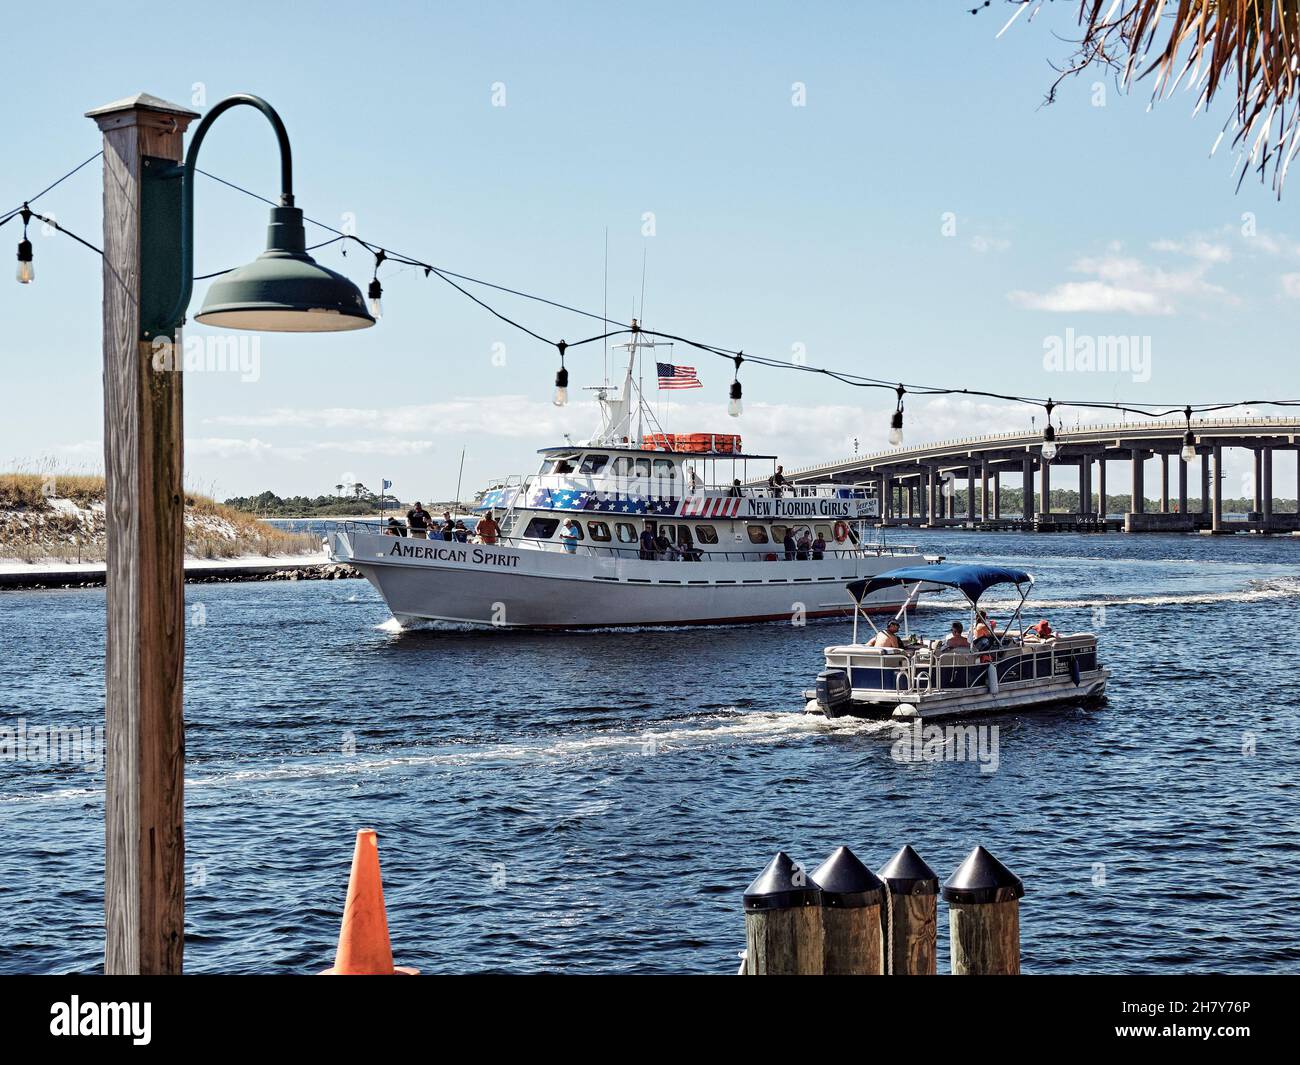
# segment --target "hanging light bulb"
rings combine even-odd
[[[557,344],[561,359],[561,366],[557,372],[555,380],[555,390],[553,400],[554,405],[561,407],[566,406],[568,399],[568,372],[563,362],[567,343],[562,340]]]
[[[1183,444],[1180,454],[1184,462],[1192,462],[1196,457],[1196,438],[1190,427],[1192,411],[1189,405],[1184,412],[1188,428],[1183,437]]]
[[[734,359],[736,369],[734,379],[730,386],[728,414],[733,417],[738,417],[743,413],[742,394],[742,388],[738,378],[739,368],[744,360],[743,352],[737,354]]]
[[[891,446],[896,447],[901,446],[904,440],[903,431],[903,397],[906,390],[901,383],[896,389],[898,396],[897,407],[891,418],[891,426],[888,439]]]
[[[31,213],[25,203],[22,209],[23,229],[23,239],[18,243],[16,279],[20,284],[30,284],[34,279],[35,273],[34,269],[32,245],[27,236],[27,228]]]
[[[1051,421],[1052,412],[1054,405],[1050,398],[1045,406],[1047,414],[1041,451],[1044,461],[1049,463],[1053,461],[1059,452],[1055,437],[1055,429]]]
[[[382,317],[382,288],[377,275],[379,267],[386,258],[386,253],[382,249],[376,253],[374,273],[368,291],[368,308],[372,316],[376,319]]]

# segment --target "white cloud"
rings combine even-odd
[[[970,241],[970,246],[975,252],[982,254],[1006,251],[1010,246],[1011,242],[1006,239],[981,235],[977,235]]]
[[[1042,292],[1015,290],[1007,294],[1010,302],[1028,309],[1061,312],[1123,313],[1146,316],[1175,314],[1183,300],[1203,301],[1215,299],[1231,304],[1238,302],[1226,289],[1207,280],[1205,276],[1213,263],[1226,261],[1227,249],[1220,252],[1206,242],[1189,242],[1186,253],[1196,260],[1195,265],[1184,269],[1165,269],[1124,254],[1114,248],[1105,255],[1079,258],[1071,266],[1072,272],[1091,276],[1092,280],[1064,282]],[[1167,250],[1176,250],[1172,242],[1158,242]]]
[[[1181,254],[1207,264],[1224,263],[1230,261],[1232,257],[1231,248],[1224,244],[1210,241],[1200,237],[1192,237],[1182,241],[1165,239],[1156,241],[1151,244],[1152,249],[1159,252]]]
[[[1284,295],[1291,298],[1300,298],[1300,273],[1288,273],[1281,275],[1280,280],[1281,286]]]

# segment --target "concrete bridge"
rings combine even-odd
[[[1300,417],[1192,420],[1197,458],[1189,463],[1180,456],[1187,427],[1184,421],[1147,421],[1057,429],[1057,455],[1050,464],[1041,459],[1042,431],[967,438],[881,452],[786,472],[793,483],[835,481],[876,487],[885,525],[1020,527],[1039,530],[1122,527],[1127,531],[1285,532],[1300,529],[1298,515],[1273,513],[1274,457],[1279,450],[1300,453]],[[1246,519],[1228,520],[1223,513],[1223,456],[1232,447],[1253,453],[1254,505]],[[1105,506],[1108,467],[1118,461],[1126,464],[1133,502],[1122,522],[1108,519]],[[1080,503],[1076,514],[1049,511],[1052,479],[1062,473],[1079,488]],[[1024,498],[1018,514],[1006,514],[1002,502],[1004,476],[1020,484]],[[1149,459],[1156,462],[1159,492],[1152,503],[1145,493]],[[1199,510],[1189,511],[1189,478],[1199,479]],[[957,496],[965,481],[965,514],[957,513]],[[1298,458],[1294,492],[1300,499],[1300,462]]]

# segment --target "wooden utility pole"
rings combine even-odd
[[[182,695],[184,649],[182,391],[179,351],[169,359],[155,359],[155,338],[143,335],[141,305],[174,299],[179,280],[179,181],[153,181],[153,175],[181,160],[184,131],[197,113],[143,93],[87,112],[103,132],[103,327],[107,561],[105,862],[106,974],[177,974],[183,966],[184,869],[183,804],[184,741]]]

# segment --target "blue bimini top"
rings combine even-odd
[[[1010,583],[1017,585],[1034,582],[1032,576],[1026,572],[1006,567],[953,563],[904,567],[888,571],[873,577],[850,582],[846,587],[850,595],[858,603],[877,590],[906,583],[925,582],[959,589],[973,603],[977,602],[982,593],[991,586]]]

